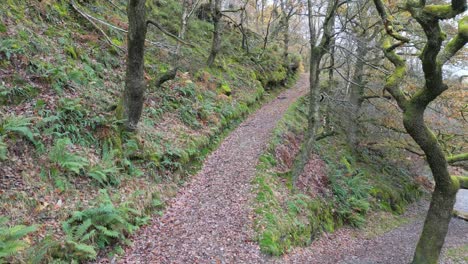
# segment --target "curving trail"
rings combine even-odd
[[[155,219],[152,224],[140,231],[135,237],[133,247],[128,249],[121,263],[256,263],[263,262],[264,257],[260,252],[258,245],[252,239],[253,234],[251,226],[252,212],[250,204],[253,198],[251,190],[251,181],[254,177],[256,164],[259,156],[267,145],[272,131],[291,103],[301,96],[306,94],[308,86],[308,75],[303,75],[294,87],[284,92],[276,99],[266,104],[253,114],[225,139],[218,149],[207,158],[202,169],[186,187],[182,188],[165,213],[163,217]]]
[[[268,257],[261,253],[259,247],[253,239],[253,230],[252,226],[253,212],[251,207],[254,195],[251,191],[251,180],[253,179],[258,158],[267,145],[272,131],[290,104],[308,91],[308,75],[303,75],[294,88],[287,90],[271,102],[266,104],[253,114],[225,139],[218,149],[207,158],[202,169],[177,195],[171,202],[164,215],[154,219],[150,225],[140,230],[133,238],[133,246],[126,249],[126,254],[118,263],[159,263],[164,264],[175,263],[179,264],[192,263],[255,263],[366,264],[401,264],[410,262],[420,232],[428,203],[423,201],[412,206],[406,214],[407,223],[375,237],[369,237],[364,230],[342,228],[331,234],[325,234],[306,248],[295,248],[287,255],[277,258]],[[456,247],[468,244],[468,222],[453,218],[446,240],[446,247]],[[460,262],[442,260],[443,264],[452,264]],[[465,206],[463,201],[456,206]],[[377,221],[371,217],[368,222]]]

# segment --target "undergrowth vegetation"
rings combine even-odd
[[[388,163],[384,158],[373,153],[364,153],[363,158],[358,161],[353,157],[344,139],[340,135],[326,138],[317,142],[315,162],[316,166],[310,171],[305,172],[310,174],[312,188],[306,190],[295,187],[298,183],[293,180],[288,169],[284,169],[284,153],[279,150],[281,146],[299,145],[307,128],[306,112],[308,108],[307,98],[301,98],[289,108],[287,112],[275,129],[273,138],[267,151],[260,157],[255,180],[256,203],[255,208],[256,215],[255,226],[258,235],[257,239],[263,252],[277,256],[288,252],[292,247],[308,245],[323,232],[331,232],[340,226],[347,225],[360,228],[366,223],[366,216],[370,210],[383,210],[396,213],[402,213],[406,205],[416,200],[423,193],[406,169]],[[320,175],[321,166],[325,167],[323,175]],[[294,158],[297,153],[293,152],[288,154]]]
[[[153,28],[149,29],[147,37],[153,44],[147,43],[145,56],[147,88],[145,104],[138,135],[122,132],[119,128],[121,107],[119,103],[124,83],[126,34],[114,28],[104,28],[114,45],[109,45],[97,29],[72,8],[70,1],[61,0],[41,1],[19,1],[7,0],[0,9],[0,174],[5,176],[0,179],[0,214],[9,216],[10,221],[3,223],[8,230],[18,228],[23,231],[10,238],[1,237],[0,244],[12,252],[25,248],[28,243],[18,242],[29,232],[31,249],[3,256],[10,262],[50,263],[54,261],[81,262],[95,258],[101,248],[119,254],[119,246],[131,232],[146,222],[148,216],[160,212],[166,201],[176,190],[199,166],[204,158],[223,136],[270,94],[277,93],[274,89],[293,82],[297,72],[284,66],[282,52],[274,42],[263,52],[253,44],[248,54],[241,50],[240,33],[230,25],[226,25],[223,35],[222,49],[213,68],[204,67],[211,43],[212,26],[210,22],[195,18],[190,21],[186,40],[196,44],[195,48],[183,46],[179,72],[174,79],[156,87],[159,77],[171,69],[173,57],[167,46],[175,46],[175,42]],[[80,9],[119,28],[127,28],[126,1],[75,1]],[[148,1],[148,17],[157,21],[171,33],[179,31],[181,7],[177,1]],[[290,64],[300,69],[301,56],[290,54]],[[253,43],[263,43],[259,36],[251,35]]]

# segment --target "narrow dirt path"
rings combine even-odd
[[[294,87],[284,92],[276,99],[265,105],[245,121],[225,139],[221,146],[207,158],[202,169],[186,187],[182,188],[165,213],[163,217],[155,219],[152,224],[140,231],[136,236],[132,247],[128,249],[121,263],[257,263],[264,262],[264,257],[260,252],[258,245],[252,239],[252,217],[253,213],[249,205],[253,197],[251,190],[251,181],[255,173],[256,164],[259,156],[266,147],[272,131],[288,107],[292,103],[299,97],[306,94],[308,83],[308,75],[303,75]]]

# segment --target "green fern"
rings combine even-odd
[[[134,209],[130,208],[131,204],[124,203],[117,207],[114,206],[106,190],[100,190],[100,195],[98,199],[99,206],[86,209],[82,211],[74,212],[70,218],[61,225],[63,229],[70,241],[74,241],[77,243],[85,244],[94,248],[96,246],[100,248],[113,244],[118,241],[125,241],[127,236],[135,231],[139,225],[145,224],[149,218],[141,217],[140,212]]]
[[[4,217],[0,217],[0,263],[3,263],[6,258],[16,255],[18,251],[25,249],[29,244],[21,239],[25,237],[25,236],[32,232],[36,230],[36,226],[29,226],[19,225],[11,227],[7,227],[6,224],[8,221],[8,219]]]
[[[48,235],[36,246],[31,249],[29,253],[30,258],[29,263],[37,264],[42,263],[77,263],[77,261],[82,262],[88,260],[96,259],[97,253],[93,246],[80,242],[80,240],[75,237],[68,235],[58,240],[49,235]]]
[[[67,146],[72,145],[71,140],[66,138],[56,140],[54,145],[50,152],[49,156],[50,160],[66,171],[70,171],[76,174],[80,174],[80,171],[85,168],[89,164],[87,159],[78,155],[68,152]]]
[[[113,151],[105,150],[101,161],[98,165],[93,166],[88,170],[87,175],[95,180],[100,184],[104,186],[109,185],[118,185],[120,182],[119,174],[120,170],[115,164]]]
[[[32,118],[27,118],[23,116],[7,115],[0,124],[0,135],[16,134],[24,137],[31,142],[36,145],[37,143],[34,137],[38,134],[32,131],[30,127]]]

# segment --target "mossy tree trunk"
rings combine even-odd
[[[144,46],[147,28],[146,21],[146,0],[130,0],[128,3],[127,10],[129,25],[127,39],[128,45],[127,64],[125,84],[125,88],[123,98],[123,110],[124,125],[127,130],[135,130],[140,119],[143,107],[145,87],[144,70]]]
[[[222,23],[221,19],[222,17],[221,8],[222,0],[211,0],[215,2],[211,5],[212,7],[212,16],[214,29],[213,30],[213,35],[211,51],[208,58],[207,63],[207,64],[210,68],[213,65],[217,55],[219,52],[221,45],[221,39]]]
[[[421,26],[426,34],[427,41],[420,57],[424,73],[425,85],[410,98],[405,95],[399,86],[406,74],[406,64],[403,58],[396,54],[395,49],[411,40],[400,34],[393,28],[391,18],[387,13],[382,0],[374,0],[375,5],[383,21],[387,35],[383,43],[383,48],[386,58],[394,64],[395,70],[385,83],[385,88],[395,99],[403,112],[403,123],[406,130],[424,152],[435,181],[435,189],[432,195],[430,206],[424,225],[423,230],[417,245],[412,264],[437,264],[452,214],[457,192],[460,187],[465,188],[464,177],[450,176],[448,169],[448,162],[435,136],[427,126],[424,119],[424,114],[426,107],[449,87],[443,81],[442,66],[465,45],[468,40],[468,17],[463,17],[459,22],[457,35],[442,48],[445,35],[438,22],[443,19],[451,19],[463,12],[467,8],[465,0],[452,0],[451,4],[425,6],[425,1],[407,1],[405,7]],[[398,43],[392,44],[391,38],[396,39]]]

